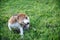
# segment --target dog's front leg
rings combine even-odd
[[[11,31],[12,30],[10,25],[8,25],[9,30]]]
[[[19,27],[20,31],[21,38],[23,38],[23,27]]]

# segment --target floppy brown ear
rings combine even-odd
[[[27,15],[23,14],[18,14],[17,16],[18,20],[20,18],[18,17],[23,18]]]
[[[19,19],[20,15],[19,13],[16,18]]]

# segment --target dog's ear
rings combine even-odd
[[[21,16],[19,13],[17,16],[17,18],[18,20]]]
[[[19,19],[19,16],[17,14],[17,19]]]
[[[18,20],[19,18],[23,19],[27,16],[24,14],[18,14],[17,16]]]

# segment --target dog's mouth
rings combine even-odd
[[[29,25],[29,21],[28,23],[24,24],[26,23],[23,23],[19,24],[24,28],[22,29],[27,29],[27,25]]]
[[[26,29],[27,28],[25,24],[23,28],[24,29]]]

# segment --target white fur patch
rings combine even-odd
[[[10,29],[11,31],[11,28],[19,28],[20,30],[20,35],[23,35],[23,27],[21,27],[21,25],[17,22],[12,24],[8,23],[9,30]]]
[[[24,19],[24,23],[26,24],[30,22],[29,21],[28,19]]]

